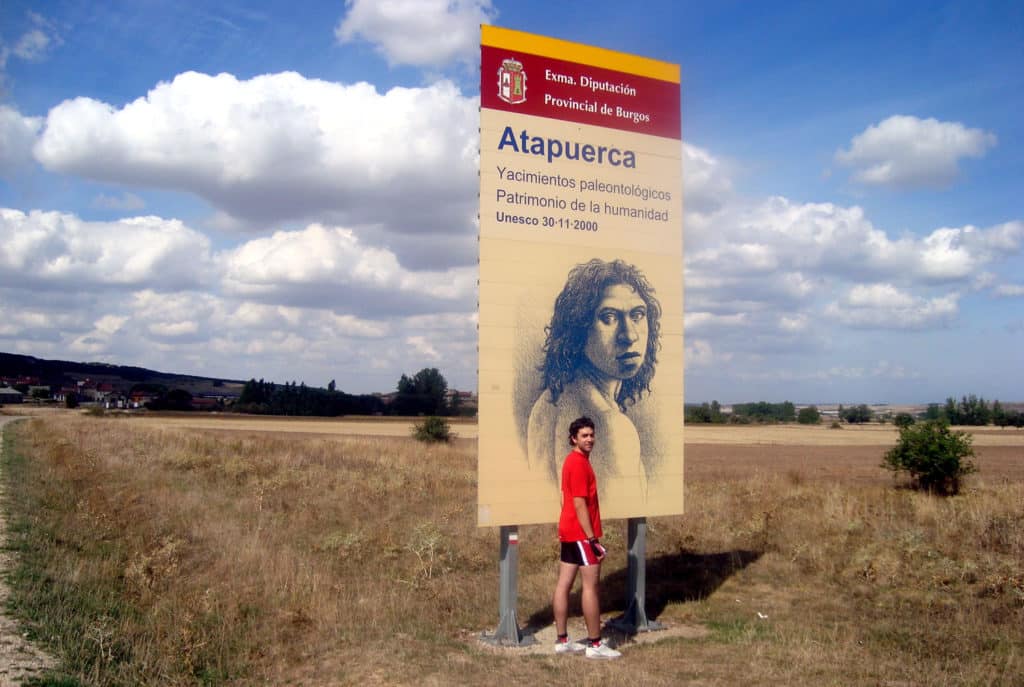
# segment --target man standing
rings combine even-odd
[[[555,649],[556,653],[585,651],[587,658],[602,659],[618,658],[622,655],[601,640],[599,597],[600,566],[606,552],[598,539],[602,535],[596,478],[589,459],[595,440],[594,422],[587,417],[579,417],[570,424],[569,441],[573,449],[565,459],[562,470],[562,506],[558,529],[561,548],[559,575],[552,601],[557,634]],[[567,630],[569,595],[578,571],[582,573],[582,605],[588,636],[583,644],[569,642]]]

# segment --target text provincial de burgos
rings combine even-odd
[[[650,114],[619,106],[612,107],[607,104],[601,104],[596,100],[577,100],[571,97],[559,97],[550,93],[545,93],[544,98],[545,104],[549,106],[601,114],[630,120],[637,124],[650,122]],[[545,68],[545,80],[560,85],[581,88],[596,93],[602,92],[631,97],[637,97],[637,89],[627,82],[615,82],[594,78],[584,74],[572,75],[558,72]]]

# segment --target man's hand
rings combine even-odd
[[[599,541],[596,537],[589,539],[589,543],[595,556],[598,561],[602,560],[607,555],[607,550]]]

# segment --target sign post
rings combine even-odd
[[[500,552],[499,623],[494,635],[484,634],[483,639],[492,644],[508,646],[525,646],[535,643],[533,636],[523,636],[520,631],[517,616],[518,582],[518,526],[501,526],[500,531]]]
[[[628,539],[628,582],[626,602],[628,607],[623,615],[610,621],[610,626],[626,634],[632,635],[637,633],[664,629],[664,625],[648,619],[645,608],[646,592],[646,518],[630,518],[627,525]]]

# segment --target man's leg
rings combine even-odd
[[[597,564],[581,567],[582,587],[582,608],[589,638],[595,639],[600,637],[601,626],[600,621],[599,588],[600,572],[601,564]]]
[[[557,634],[562,635],[567,634],[567,625],[569,598],[569,594],[576,576],[579,566],[560,561],[559,576],[553,596],[552,604]]]

